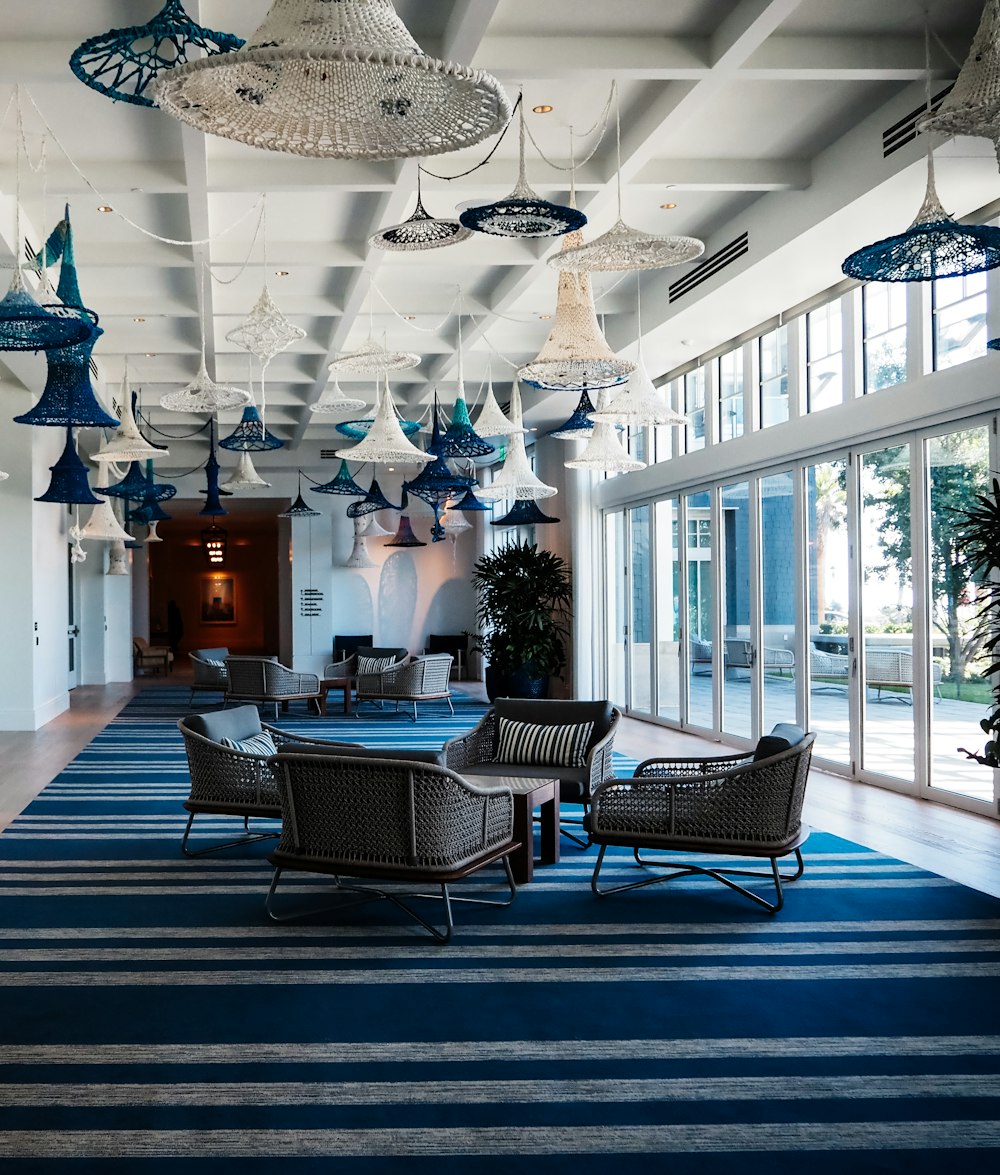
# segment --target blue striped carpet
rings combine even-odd
[[[587,885],[594,854],[566,847],[560,865],[539,870],[509,910],[458,909],[456,942],[437,948],[385,904],[358,908],[337,920],[276,927],[264,919],[268,842],[195,861],[179,857],[186,780],[182,743],[169,713],[185,711],[186,694],[165,687],[144,691],[0,837],[0,1172],[262,1172],[288,1165],[305,1172],[531,1172],[605,1174],[643,1163],[656,1172],[770,1172],[794,1164],[811,1172],[941,1172],[951,1155],[976,1164],[1000,1148],[1000,901],[831,836],[815,833],[806,844],[807,876],[790,888],[784,912],[770,919],[718,885],[692,880],[599,901]],[[454,719],[431,712],[416,725],[387,714],[363,719],[291,717],[281,724],[384,745],[430,745],[473,724],[482,708],[466,703]],[[323,883],[303,876],[285,889],[309,898]]]

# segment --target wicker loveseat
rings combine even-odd
[[[315,908],[279,914],[274,899],[282,872],[292,870],[333,875],[339,893],[354,895],[327,908],[345,908],[359,901],[387,900],[411,916],[439,942],[449,942],[453,929],[452,901],[508,906],[516,893],[508,855],[517,846],[513,839],[513,801],[509,787],[480,788],[439,764],[440,753],[361,749],[331,753],[318,748],[284,748],[272,761],[278,774],[282,819],[282,838],[269,858],[275,869],[264,907],[276,922],[321,911]],[[501,900],[466,897],[453,898],[449,886],[494,863],[503,867],[507,893]],[[412,907],[413,898],[439,898],[443,901],[444,927],[435,927]],[[369,884],[380,881],[410,883],[417,889],[404,892]],[[427,885],[437,887],[438,893],[420,893]],[[345,884],[343,878],[355,879],[357,883]]]
[[[615,731],[622,714],[607,701],[553,700],[499,698],[469,734],[448,740],[443,747],[445,763],[454,770],[477,775],[511,775],[538,778],[558,778],[560,782],[560,803],[581,804],[586,812],[593,789],[600,783],[613,775],[612,756]],[[517,754],[504,754],[499,759],[501,722],[523,723],[530,727],[569,727],[589,723],[593,724],[578,765],[533,761],[547,757],[544,752],[519,759]],[[565,825],[582,824],[581,820],[561,819],[561,832],[583,848],[591,842],[570,831]]]
[[[274,768],[269,762],[270,748],[244,750],[224,744],[223,739],[243,744],[267,731],[277,750],[291,744],[300,746],[305,744],[327,750],[348,745],[293,735],[261,722],[256,706],[247,705],[186,716],[177,722],[184,739],[192,787],[184,807],[190,814],[181,843],[181,851],[187,856],[196,856],[274,836],[275,832],[249,834],[249,818],[277,819],[281,814]],[[195,815],[200,813],[243,817],[245,835],[237,839],[194,851],[187,848]]]
[[[797,880],[804,868],[800,847],[809,832],[800,821],[814,737],[791,724],[780,724],[749,753],[702,759],[651,759],[639,764],[631,780],[608,780],[595,789],[587,822],[593,841],[601,846],[592,878],[592,888],[599,897],[689,875],[711,876],[773,913],[781,909],[783,901],[782,883]],[[632,847],[637,866],[669,870],[601,889],[598,882],[608,845]],[[772,866],[769,872],[675,860],[675,854],[766,857]],[[777,892],[774,903],[733,880],[733,876],[771,879]],[[784,876],[779,870],[778,859],[794,853],[797,870]],[[643,855],[644,849],[657,852],[657,859]]]

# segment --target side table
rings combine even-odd
[[[558,779],[544,779],[514,776],[488,776],[462,773],[463,777],[476,786],[486,789],[509,786],[513,796],[513,840],[520,842],[520,847],[511,854],[510,863],[515,882],[519,885],[531,883],[535,864],[534,855],[533,810],[540,809],[541,856],[540,865],[558,864],[560,841],[558,813],[559,783]]]
[[[325,717],[327,713],[327,692],[331,689],[343,689],[343,713],[349,716],[352,712],[352,697],[356,679],[352,677],[340,677],[338,678],[325,678],[320,680],[319,710],[320,716]]]

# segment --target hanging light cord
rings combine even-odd
[[[617,93],[617,83],[613,80],[603,108],[594,124],[587,130],[579,133],[579,137],[586,138],[597,132],[598,136],[591,151],[580,160],[574,160],[571,153],[570,163],[566,166],[556,163],[546,155],[535,138],[529,126],[526,126],[526,133],[533,146],[543,161],[556,170],[567,172],[571,172],[587,163],[594,157],[602,142],[608,128],[612,105]],[[570,126],[571,135],[577,135],[573,127]]]
[[[509,130],[515,116],[521,103],[520,94],[511,112],[511,116],[496,142],[482,161],[466,171],[453,176],[446,176],[435,173],[419,164],[418,170],[434,178],[448,182],[463,178],[473,173],[486,165],[498,148]]]

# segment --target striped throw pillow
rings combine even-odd
[[[238,740],[225,737],[220,738],[221,744],[228,748],[263,757],[277,754],[277,747],[269,731],[262,731],[244,739]]]
[[[225,661],[206,658],[202,660],[204,664],[217,668],[226,669]]]
[[[357,659],[357,675],[380,673],[390,668],[396,663],[394,658],[390,657],[386,658],[368,657],[359,655]]]
[[[498,746],[495,761],[499,763],[580,767],[585,765],[587,750],[593,730],[593,722],[563,725],[541,725],[501,718],[499,722]]]

